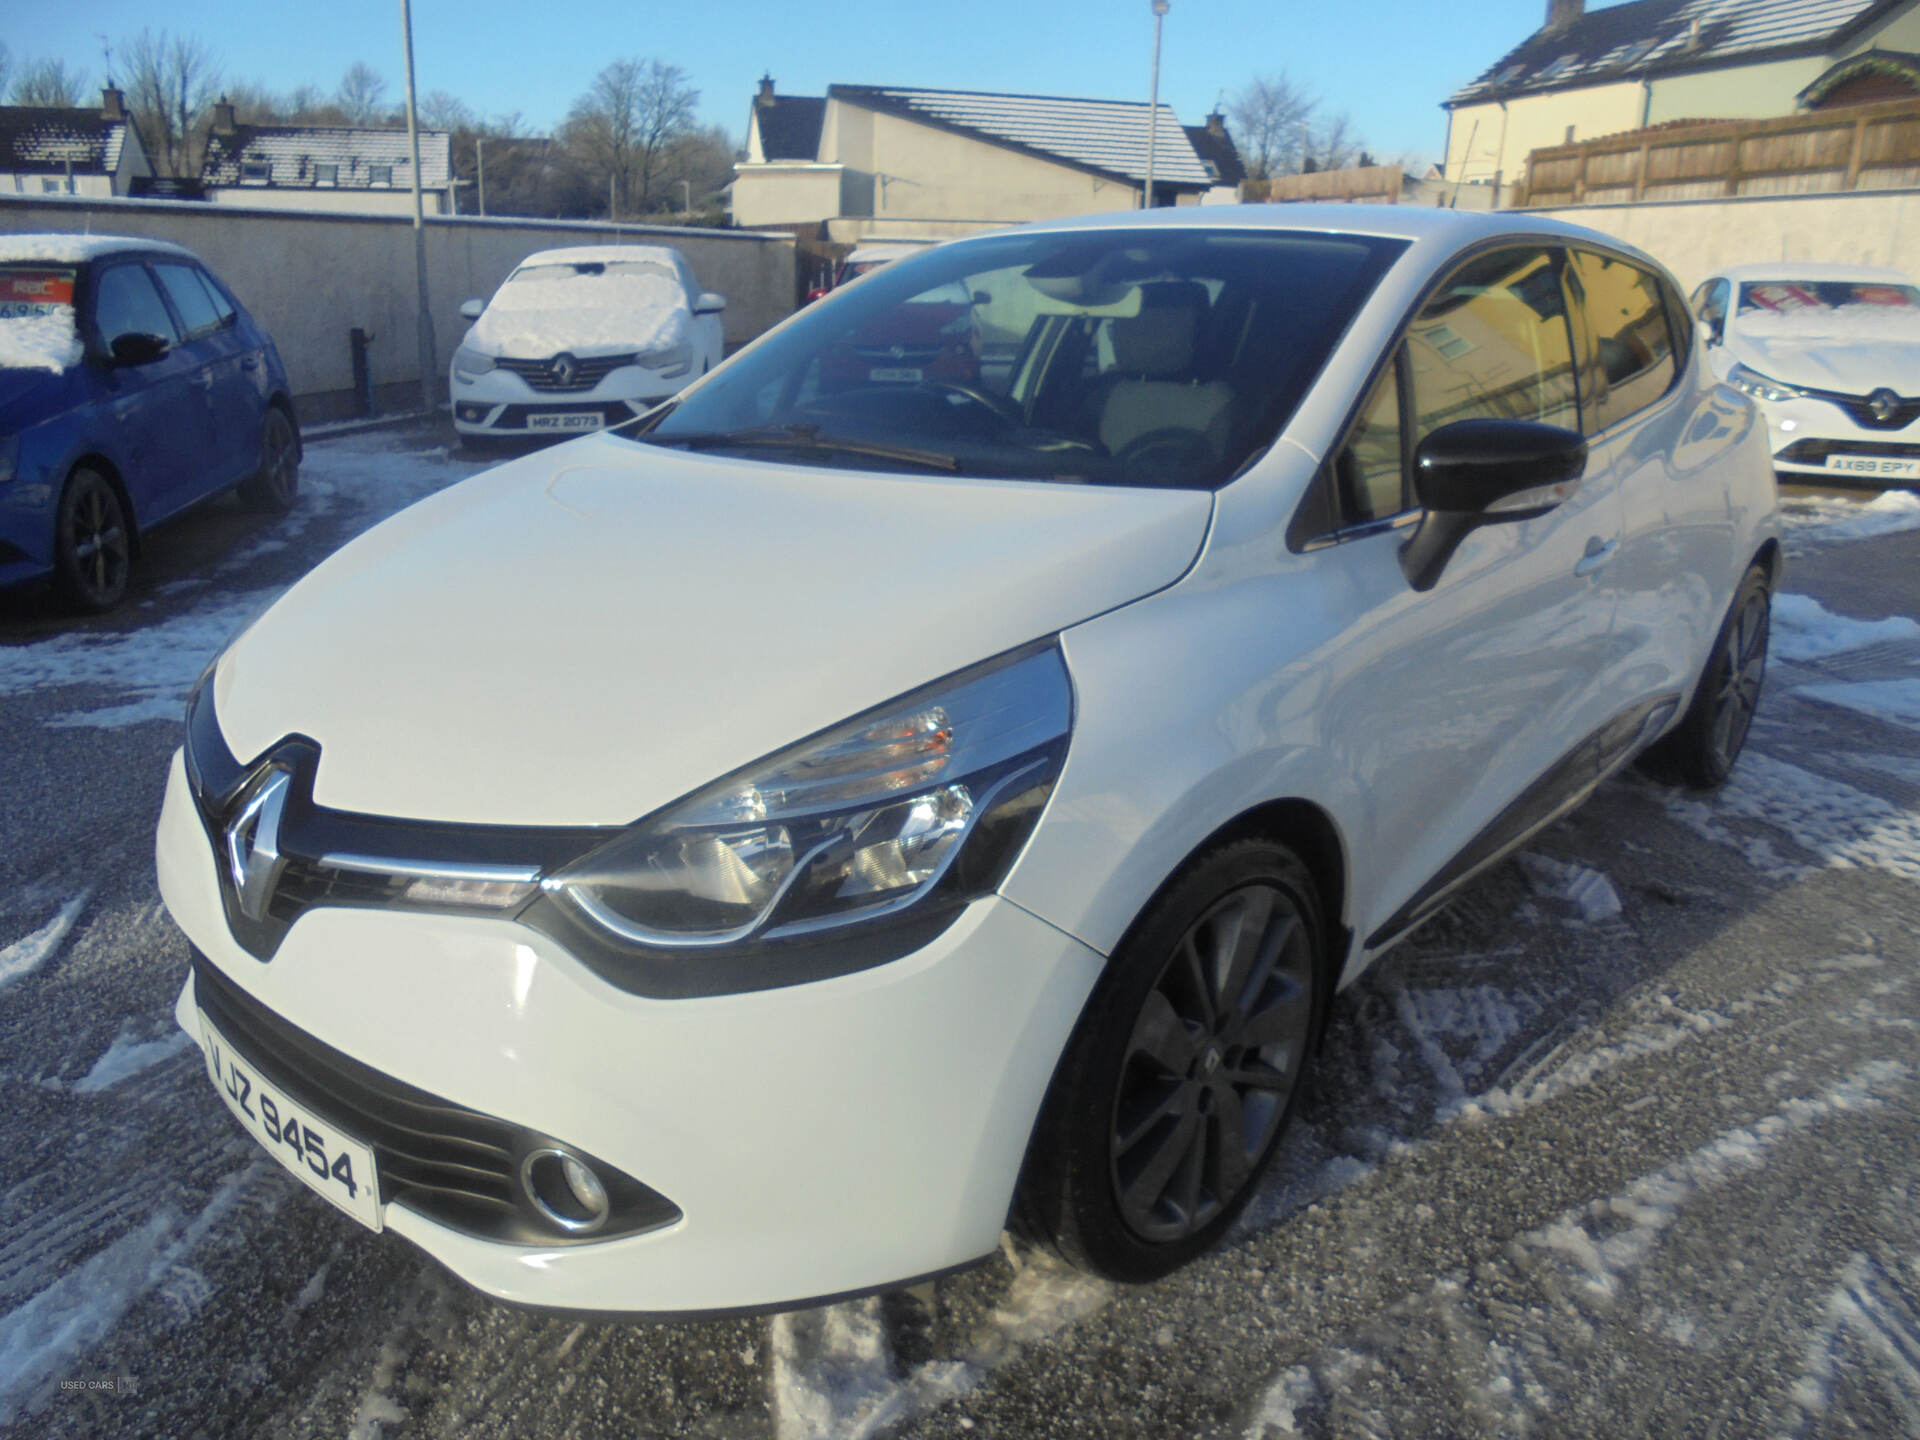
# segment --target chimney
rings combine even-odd
[[[1206,121],[1206,129],[1209,134],[1218,137],[1224,137],[1226,133],[1223,114],[1217,109],[1208,114]]]
[[[236,131],[235,106],[223,95],[213,107],[213,117],[211,123],[211,132],[230,135]]]
[[[1543,30],[1549,32],[1565,29],[1583,17],[1584,9],[1584,0],[1548,0],[1546,12],[1546,20]]]
[[[756,104],[760,106],[769,106],[773,104],[775,99],[775,83],[770,74],[764,74],[759,83]]]
[[[111,120],[125,120],[127,116],[124,93],[113,85],[110,79],[102,89],[102,110],[103,118]]]

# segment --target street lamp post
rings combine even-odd
[[[411,154],[413,222],[418,307],[417,330],[422,408],[431,411],[436,401],[436,347],[430,306],[423,215],[422,182],[415,95],[415,73],[409,0],[400,0],[406,74],[406,116]]]
[[[1154,202],[1154,176],[1157,123],[1157,101],[1163,19],[1169,8],[1169,0],[1152,0],[1151,7],[1155,20],[1147,153],[1143,208],[1152,209]]]

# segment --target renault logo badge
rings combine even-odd
[[[578,374],[578,362],[569,354],[562,353],[551,362],[551,371],[561,386],[572,386]]]
[[[1900,399],[1894,391],[1884,387],[1874,391],[1868,398],[1868,407],[1875,419],[1884,425],[1895,416],[1900,404]]]
[[[280,828],[292,780],[289,772],[276,766],[226,827],[226,848],[229,875],[238,898],[239,908],[248,919],[258,922],[266,919],[267,907],[286,861],[279,849]]]

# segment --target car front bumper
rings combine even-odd
[[[260,1004],[322,1043],[406,1084],[575,1145],[671,1199],[683,1218],[653,1231],[598,1242],[545,1245],[488,1240],[426,1217],[399,1192],[385,1204],[383,1221],[481,1290],[507,1301],[598,1311],[680,1314],[785,1305],[881,1287],[976,1260],[996,1246],[1030,1133],[1057,1060],[1104,963],[1096,952],[998,896],[977,901],[928,946],[894,963],[831,980],[747,994],[663,1002],[611,988],[545,936],[508,921],[351,908],[315,908],[295,923],[270,963],[258,962],[229,936],[211,848],[176,754],[160,822],[156,855],[162,896],[175,920],[212,965]],[[176,1009],[182,1028],[201,1041],[191,981]]]
[[[626,366],[611,372],[592,388],[567,391],[538,391],[512,372],[496,368],[469,381],[449,370],[453,420],[457,433],[479,436],[554,436],[624,423],[674,395],[688,382],[689,376],[665,379],[639,366]],[[583,417],[596,416],[600,423],[573,428],[559,417]],[[545,426],[535,417],[547,417]]]
[[[1784,473],[1828,477],[1839,483],[1883,483],[1887,481],[1920,481],[1920,420],[1901,428],[1873,428],[1856,423],[1839,405],[1826,400],[1809,397],[1757,403],[1765,415],[1776,469]]]

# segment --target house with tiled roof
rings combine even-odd
[[[1885,74],[1898,66],[1851,64],[1877,52],[1905,58],[1920,47],[1920,0],[1637,0],[1587,11],[1582,0],[1547,0],[1544,24],[1445,101],[1448,128],[1445,173],[1448,182],[1498,183],[1518,181],[1530,151],[1685,120],[1733,120],[1789,115],[1811,103],[1822,77],[1841,70],[1838,83],[1860,74],[1880,76],[1879,84],[1857,86],[1885,99]]]
[[[732,192],[735,223],[745,226],[825,226],[825,237],[842,243],[901,234],[918,238],[960,234],[1037,219],[1131,208],[1142,204],[1151,149],[1156,206],[1236,199],[1245,172],[1220,116],[1189,130],[1168,106],[1138,102],[861,85],[831,85],[824,97],[779,96],[770,77],[762,80],[749,117],[745,159],[736,166]]]
[[[135,181],[152,173],[136,127],[131,123],[121,91],[108,84],[99,109],[0,105],[0,193],[104,197],[128,195]]]
[[[215,106],[200,178],[204,198],[213,202],[253,207],[357,213],[411,214],[412,152],[407,130],[284,124],[236,124],[233,106],[223,101]],[[453,213],[450,133],[423,129],[419,134],[421,180],[424,208],[429,215]]]

